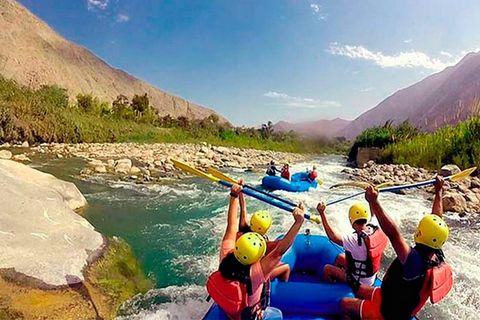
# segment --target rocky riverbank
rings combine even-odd
[[[120,240],[114,238],[109,241],[94,229],[91,223],[73,211],[85,206],[87,201],[73,183],[62,181],[49,174],[44,173],[14,161],[0,159],[0,202],[2,206],[0,217],[0,305],[0,319],[113,319],[120,304],[137,293],[146,291],[153,285],[143,274],[128,245]]]
[[[78,157],[86,160],[86,165],[81,173],[86,175],[95,174],[116,174],[132,180],[144,181],[154,181],[166,177],[178,177],[184,174],[173,166],[171,159],[177,159],[198,167],[225,167],[247,169],[264,168],[272,159],[277,163],[287,162],[291,163],[305,159],[306,155],[284,152],[215,146],[206,143],[198,144],[170,144],[160,143],[150,144],[122,143],[62,144],[52,143],[32,147],[22,154],[13,155],[9,150],[1,150],[0,158],[21,161],[29,161],[29,157],[39,154],[51,153],[60,158],[71,157]],[[0,147],[13,147],[8,144]],[[29,147],[25,143],[22,147]]]
[[[416,168],[406,164],[397,165],[383,164],[376,164],[371,160],[362,168],[347,168],[342,171],[351,179],[357,181],[365,181],[376,185],[381,183],[390,182],[394,185],[401,185],[433,179],[436,173],[422,168]],[[449,211],[456,212],[463,216],[467,214],[480,214],[480,179],[477,177],[469,177],[456,182],[445,182],[445,189],[443,200],[444,210]],[[460,172],[460,168],[455,165],[446,165],[438,172],[443,176],[448,176]],[[425,192],[434,193],[433,187],[425,187]]]

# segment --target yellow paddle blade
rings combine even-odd
[[[317,178],[317,181],[318,185],[322,185],[323,183],[323,181],[319,178]]]
[[[379,189],[387,187],[394,185],[395,184],[391,181],[387,181],[387,182],[382,183],[375,186],[376,189]]]
[[[235,184],[239,183],[238,182],[238,181],[217,170],[213,168],[210,167],[208,170],[209,170],[210,174],[219,179],[225,181]]]
[[[336,184],[331,186],[330,189],[338,187],[356,187],[364,189],[366,189],[370,184],[366,182],[358,181],[352,181],[343,183]]]
[[[203,172],[187,164],[177,160],[173,159],[171,159],[171,160],[175,166],[176,167],[192,174],[208,180],[210,180],[214,182],[218,182],[221,180],[209,174]]]
[[[467,169],[456,174],[452,175],[451,179],[449,180],[454,181],[468,177],[472,173],[476,170],[476,167],[472,167],[472,168]]]
[[[309,220],[314,222],[318,224],[322,223],[321,222],[321,219],[317,216],[310,216],[310,219]]]

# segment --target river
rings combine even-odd
[[[84,215],[98,231],[108,236],[117,236],[126,240],[132,247],[147,274],[155,280],[157,288],[138,296],[124,306],[120,319],[200,319],[210,305],[205,299],[207,295],[204,285],[207,277],[218,265],[218,248],[225,228],[228,197],[228,189],[195,177],[181,180],[165,180],[160,184],[138,184],[120,181],[110,176],[99,175],[83,178],[78,174],[84,164],[82,160],[44,158],[37,161],[35,166],[60,178],[75,182],[90,203]],[[478,319],[477,311],[480,307],[480,263],[475,259],[480,253],[480,219],[461,219],[455,214],[446,213],[446,220],[450,227],[450,238],[443,248],[454,270],[455,284],[453,291],[438,305],[427,304],[418,319]],[[315,164],[324,183],[315,190],[304,193],[275,192],[296,202],[303,201],[311,214],[319,201],[328,201],[359,190],[343,188],[328,190],[329,186],[346,180],[341,172],[344,167],[343,158],[336,156],[321,156],[310,162],[291,165],[291,172],[303,171]],[[431,202],[424,191],[416,190],[407,195],[381,194],[380,200],[384,208],[399,225],[407,240],[413,242],[413,233],[418,222],[424,214],[431,211]],[[342,233],[351,232],[347,215],[348,209],[355,201],[364,200],[360,197],[327,207],[327,214],[335,229]],[[269,235],[273,239],[287,230],[293,221],[291,214],[272,207],[268,207],[275,220]],[[236,177],[242,177],[252,184],[260,184],[261,173],[247,173],[230,168],[227,173]],[[267,208],[265,204],[253,199],[247,199],[248,213]],[[308,228],[315,234],[325,234],[322,226],[306,221],[301,232]],[[394,254],[390,245],[383,260],[384,269],[392,261]]]

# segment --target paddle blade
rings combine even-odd
[[[203,172],[187,164],[177,160],[173,159],[171,159],[171,160],[175,166],[176,167],[192,174],[217,183],[221,180],[209,174]]]
[[[467,169],[451,176],[450,180],[453,181],[459,180],[467,177],[476,170],[476,167],[472,167],[472,168]]]
[[[317,183],[319,186],[323,184],[323,181],[319,178],[317,178]]]
[[[375,188],[379,189],[391,186],[394,184],[392,181],[389,181],[382,183],[375,186]]]
[[[208,170],[209,170],[210,174],[219,179],[222,180],[235,184],[239,183],[238,182],[238,181],[217,170],[213,168],[210,167]]]
[[[310,216],[309,220],[314,222],[318,224],[322,223],[321,222],[321,219],[317,216]]]
[[[349,182],[342,183],[336,184],[331,186],[330,189],[340,187],[357,187],[362,189],[366,189],[369,185],[370,184],[366,182],[356,181],[351,181]]]

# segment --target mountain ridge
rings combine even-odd
[[[397,124],[409,118],[411,124],[423,131],[432,132],[446,125],[453,125],[473,115],[478,114],[480,93],[480,53],[471,52],[464,57],[454,66],[448,67],[442,71],[431,75],[414,84],[396,91],[373,108],[368,110],[359,116],[338,133],[349,139],[353,139],[365,129],[374,126],[382,125],[389,120],[393,120]]]

